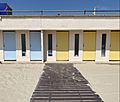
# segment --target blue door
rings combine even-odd
[[[31,55],[31,60],[42,60],[41,46],[41,33],[39,32],[30,32],[30,55],[31,53],[30,57]]]
[[[16,60],[16,33],[14,32],[3,32],[4,40],[4,60]]]

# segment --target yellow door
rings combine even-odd
[[[56,35],[56,60],[61,60],[59,61],[64,60],[68,60],[68,53],[69,55],[68,50],[69,50],[68,45],[69,42],[68,37],[68,32],[57,32]]]
[[[95,56],[96,46],[96,32],[84,32],[83,37],[83,45],[84,43],[83,48],[83,60],[95,60]]]
[[[111,42],[110,47],[110,60],[120,60],[120,31],[116,32],[118,31],[114,32],[116,31],[112,32],[111,31],[111,35],[110,38],[111,36],[110,44]]]

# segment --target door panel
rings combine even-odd
[[[31,60],[42,60],[41,46],[41,36],[40,32],[30,32],[30,54]]]
[[[120,60],[120,31],[118,32],[111,32],[111,37],[110,44],[111,42],[110,51],[110,60]]]
[[[56,60],[68,60],[69,58],[68,57],[69,51],[68,53],[69,47],[68,48],[69,44],[68,46],[69,41],[68,38],[69,40],[68,33],[69,32],[57,32],[56,35]]]
[[[83,50],[83,60],[95,60],[95,56],[96,46],[96,32],[84,32],[83,37],[83,45],[84,43]]]
[[[16,60],[16,33],[14,32],[3,32],[4,40],[4,60]]]

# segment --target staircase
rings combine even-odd
[[[44,68],[44,71],[32,96],[30,100],[30,102],[103,102],[101,98],[90,88],[89,83],[82,75],[73,65],[74,64],[56,64],[52,63],[50,64],[46,64]]]

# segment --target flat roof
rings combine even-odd
[[[8,15],[6,16],[15,17],[115,17],[120,16],[120,10],[15,10],[9,11],[11,10],[6,10],[6,12],[12,12],[12,15]],[[0,10],[0,12],[5,12],[4,10]],[[0,15],[2,17],[5,15]]]
[[[17,18],[21,17],[22,18],[23,17],[28,18],[26,17],[30,18],[28,17],[32,18],[37,17],[120,17],[120,15],[0,15],[0,17],[4,17],[7,18],[5,17],[10,18],[12,17],[13,19],[14,17]]]

